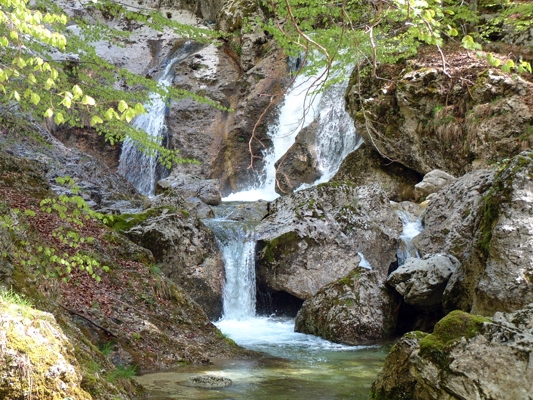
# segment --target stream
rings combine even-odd
[[[279,113],[278,121],[269,131],[274,147],[265,153],[265,169],[255,182],[244,189],[225,198],[223,207],[214,207],[215,218],[203,221],[215,234],[224,258],[226,277],[223,302],[223,317],[214,324],[228,337],[244,348],[264,353],[262,357],[251,359],[213,360],[212,365],[182,366],[174,370],[143,375],[135,379],[149,390],[151,399],[303,399],[368,399],[371,385],[382,366],[389,346],[349,346],[333,343],[315,336],[294,332],[294,318],[256,315],[255,254],[255,228],[257,222],[231,220],[233,201],[237,208],[240,202],[271,201],[280,196],[275,191],[275,164],[286,152],[294,142],[298,132],[314,120],[318,120],[321,128],[315,144],[322,176],[315,184],[327,181],[335,174],[345,156],[357,148],[361,141],[355,132],[353,122],[344,109],[344,94],[346,83],[331,87],[325,92],[307,96],[316,77],[299,76],[287,94]],[[188,378],[207,374],[231,379],[232,385],[223,388],[209,389],[188,386]],[[153,177],[150,178],[148,195],[153,185]]]

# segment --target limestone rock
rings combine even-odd
[[[493,185],[484,198],[484,212],[476,238],[478,251],[471,263],[465,265],[464,274],[466,275],[478,272],[471,311],[488,316],[497,311],[513,311],[521,308],[533,301],[533,183],[532,179],[533,169],[533,152],[527,151],[513,158],[507,167],[496,177]]]
[[[160,214],[148,217],[126,231],[126,235],[134,242],[151,251],[164,274],[184,289],[203,309],[211,319],[217,319],[221,316],[222,308],[222,290],[224,279],[224,267],[221,254],[218,248],[214,235],[206,226],[193,216],[187,216],[180,212],[167,212],[163,210]]]
[[[414,200],[414,185],[421,181],[421,176],[416,172],[396,162],[392,162],[384,158],[370,145],[363,143],[358,149],[348,155],[343,161],[336,175],[333,177],[332,181],[348,181],[352,182],[357,186],[362,186],[378,182],[383,190],[392,201]]]
[[[493,320],[464,313],[460,311],[454,311],[437,323],[432,334],[417,332],[408,333],[395,345],[387,358],[383,369],[372,387],[372,398],[392,400],[401,399],[524,399],[533,397],[533,374],[529,366],[530,352],[533,345],[533,304],[512,314],[496,314]]]
[[[404,264],[390,274],[387,279],[387,283],[395,288],[398,293],[403,296],[406,303],[425,309],[430,309],[441,305],[443,297],[443,293],[449,278],[457,268],[459,262],[455,257],[442,254],[428,255],[424,259],[412,258],[407,259]]]
[[[449,174],[443,171],[439,170],[433,170],[426,174],[421,182],[415,185],[415,194],[418,199],[425,197],[433,193],[437,192],[444,187],[454,182],[456,178]]]
[[[0,299],[0,360],[0,397],[4,399],[18,399],[26,398],[30,394],[32,398],[47,399],[63,398],[92,399],[90,395],[81,388],[82,376],[79,365],[74,355],[74,348],[51,314],[35,310],[27,306],[14,304]]]
[[[460,261],[460,266],[450,279],[444,294],[444,305],[447,310],[456,309],[490,315],[497,311],[514,311],[533,301],[533,284],[531,283],[533,254],[531,250],[532,237],[531,218],[533,191],[530,175],[533,170],[532,152],[525,152],[511,159],[509,165],[494,178],[494,172],[481,170],[464,176],[438,194],[437,198],[431,200],[423,219],[426,230],[414,239],[414,243],[422,254],[445,252],[454,256]]]
[[[450,65],[451,79],[442,72],[439,57],[422,57],[409,61],[405,69],[398,65],[381,65],[376,73],[384,79],[377,80],[365,71],[359,76],[359,71],[355,68],[347,95],[347,105],[355,121],[357,130],[367,143],[377,148],[380,154],[422,174],[438,169],[459,176],[473,169],[514,156],[524,149],[529,147],[533,140],[527,128],[533,121],[533,110],[528,101],[533,89],[533,84],[519,77],[488,67],[483,60],[464,60],[460,53],[447,54],[447,61]],[[468,82],[458,77],[471,76]]]
[[[396,323],[396,304],[394,296],[385,286],[380,275],[377,271],[370,271],[362,267],[358,267],[345,277],[323,287],[312,297],[304,302],[295,320],[295,331],[319,336],[331,341],[352,345],[374,343],[384,339],[393,333]]]
[[[218,205],[221,201],[220,186],[218,181],[214,179],[208,180],[201,179],[187,174],[182,174],[175,172],[168,177],[157,182],[156,194],[162,193],[164,191],[170,189],[175,193],[184,198],[197,198],[209,205]]]
[[[359,253],[363,254],[377,274],[384,279],[391,263],[395,261],[401,224],[384,194],[377,185],[357,188],[346,184],[327,183],[282,197],[271,203],[269,216],[263,220],[257,229],[258,247],[258,261],[256,265],[257,284],[269,291],[283,291],[304,300],[314,295],[321,287],[346,275],[359,266],[361,259]]]

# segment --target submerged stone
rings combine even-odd
[[[224,377],[212,375],[200,375],[198,376],[194,376],[190,378],[186,381],[186,386],[192,386],[205,388],[209,389],[214,388],[219,388],[226,387],[232,385],[231,379]]]

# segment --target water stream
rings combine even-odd
[[[404,264],[406,259],[411,257],[420,258],[420,256],[412,241],[412,239],[418,235],[423,229],[420,219],[414,216],[408,212],[400,209],[397,213],[403,224],[403,230],[400,238],[402,242],[402,246],[397,250],[398,265],[400,266]]]
[[[258,182],[245,190],[228,196],[223,207],[215,207],[216,218],[203,221],[215,233],[224,258],[226,273],[222,318],[215,323],[221,331],[243,347],[264,353],[264,357],[253,360],[220,360],[209,366],[182,367],[173,371],[142,376],[137,379],[151,391],[153,399],[244,399],[248,400],[277,399],[368,399],[371,384],[382,365],[386,352],[383,346],[349,346],[333,343],[314,336],[294,332],[293,318],[256,315],[255,254],[255,229],[257,222],[231,220],[232,208],[230,201],[255,201],[261,199],[271,201],[279,196],[275,191],[275,164],[292,145],[298,132],[316,119],[320,126],[316,145],[322,177],[317,183],[329,180],[337,170],[344,157],[356,148],[360,141],[355,132],[353,122],[344,109],[345,84],[330,87],[327,92],[311,94],[317,77],[299,76],[287,93],[279,115],[279,122],[269,131],[274,147],[265,155],[266,163],[264,174]],[[219,375],[229,378],[234,382],[231,386],[219,389],[207,389],[188,387],[186,382],[189,377],[199,374]],[[365,267],[371,268],[367,261]]]
[[[157,180],[162,178],[158,172],[158,166],[157,155],[144,153],[135,145],[132,139],[128,138],[123,143],[122,150],[119,162],[118,172],[131,182],[141,194],[148,196],[154,196]],[[165,120],[168,104],[168,100],[156,93],[151,93],[149,102],[145,107],[147,112],[135,118],[133,122],[134,127],[144,131],[151,137],[154,142],[161,143],[167,129]],[[202,45],[188,40],[184,45],[173,54],[173,56],[166,60],[158,79],[159,85],[166,88],[171,84],[173,77],[173,72],[172,68],[175,64],[180,62],[199,49]]]
[[[230,194],[223,201],[255,201],[260,199],[270,201],[280,196],[275,190],[276,170],[275,163],[282,158],[294,143],[299,132],[314,121],[318,120],[315,145],[319,170],[322,176],[311,185],[303,185],[300,189],[306,188],[321,183],[329,181],[337,171],[343,159],[361,144],[362,140],[356,133],[353,120],[345,109],[344,94],[348,85],[347,81],[333,85],[323,91],[317,91],[317,87],[324,81],[320,78],[324,70],[319,70],[314,76],[299,75],[287,92],[279,112],[277,123],[270,128],[268,133],[272,141],[272,146],[264,155],[264,175],[248,188],[239,192]]]
[[[244,400],[281,399],[306,400],[311,399],[368,399],[371,384],[382,366],[386,353],[384,346],[349,346],[330,342],[315,336],[294,332],[294,322],[293,318],[255,315],[255,248],[254,229],[257,223],[246,221],[233,221],[227,218],[231,213],[231,206],[226,205],[220,210],[225,214],[204,222],[214,231],[222,250],[226,271],[226,282],[224,290],[224,306],[223,317],[215,323],[221,331],[243,347],[264,353],[264,357],[253,360],[217,360],[210,366],[181,367],[174,371],[141,376],[137,380],[151,391],[151,399],[240,399]],[[200,374],[223,376],[234,381],[230,387],[217,389],[205,389],[187,386],[187,378]]]

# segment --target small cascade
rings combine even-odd
[[[399,210],[397,213],[403,224],[403,230],[400,238],[402,242],[402,246],[398,250],[397,254],[398,262],[398,267],[404,264],[406,259],[411,257],[420,258],[419,254],[412,242],[413,238],[423,231],[423,228],[420,219],[415,217],[407,211]]]
[[[118,172],[131,182],[141,194],[148,196],[154,196],[156,183],[161,178],[160,167],[157,160],[157,154],[153,154],[141,152],[132,139],[128,138],[123,142],[122,151],[119,162]],[[145,106],[147,113],[140,115],[132,122],[134,127],[144,131],[151,137],[154,142],[161,143],[166,133],[167,128],[165,118],[168,105],[168,100],[156,93],[150,94],[150,102]],[[200,45],[191,41],[187,41],[171,58],[167,60],[161,73],[158,80],[159,85],[163,87],[169,87],[172,82],[173,78],[172,68],[175,64],[180,62],[199,49]]]
[[[230,320],[245,320],[255,316],[256,295],[255,274],[255,247],[256,243],[253,229],[256,224],[250,222],[234,221],[228,220],[223,217],[203,221],[213,231],[218,241],[223,254],[226,278],[223,297],[223,318]]]

